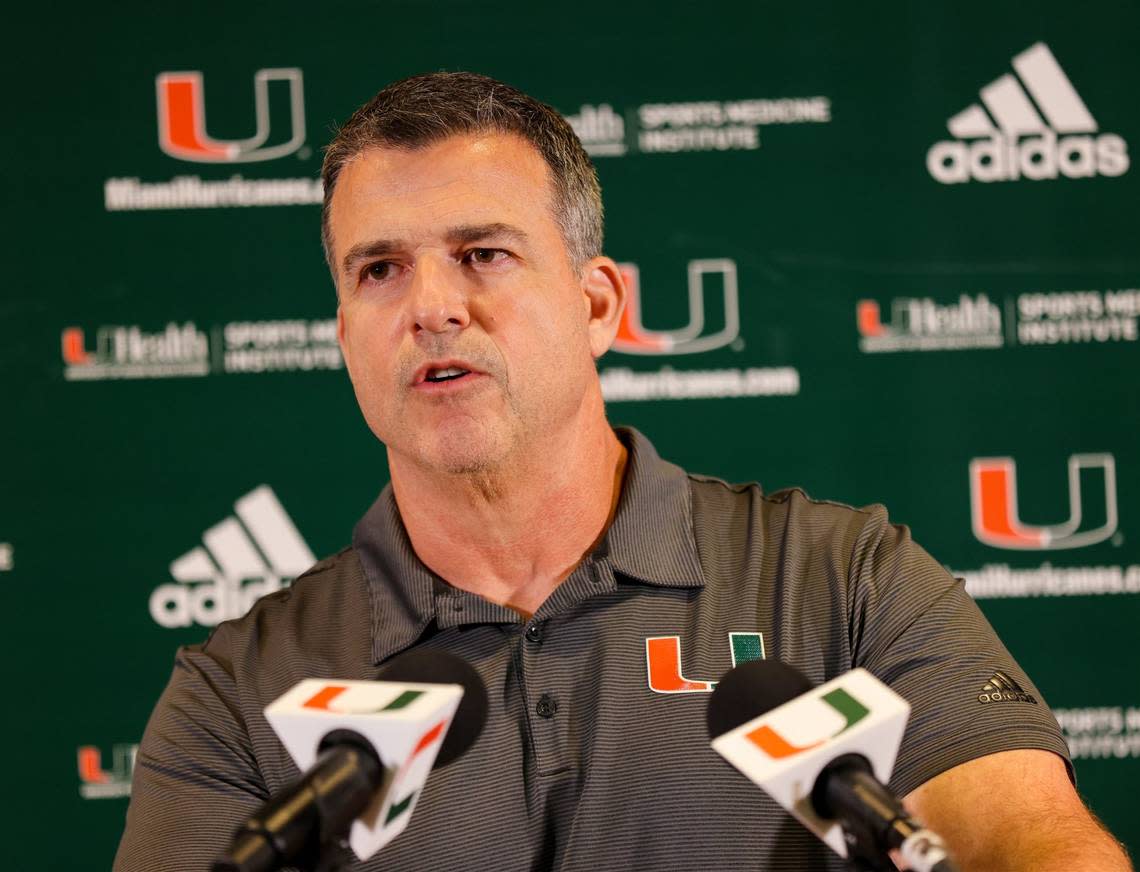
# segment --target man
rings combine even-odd
[[[438,74],[405,80],[384,90],[345,124],[325,156],[324,244],[337,289],[340,343],[364,418],[387,449],[392,482],[355,530],[352,545],[178,657],[173,678],[146,730],[117,869],[206,868],[243,817],[298,774],[260,712],[301,677],[371,678],[395,654],[414,646],[445,649],[471,662],[487,683],[491,711],[482,736],[461,760],[430,778],[408,829],[361,869],[841,869],[839,859],[710,751],[704,726],[709,684],[686,676],[718,676],[732,665],[731,639],[745,638],[753,656],[779,657],[818,682],[865,665],[915,706],[893,781],[915,813],[945,836],[965,869],[1126,869],[1127,859],[1084,809],[1071,784],[1063,742],[1046,707],[959,585],[878,508],[859,510],[692,476],[659,459],[643,436],[607,424],[595,363],[615,337],[626,293],[618,267],[601,253],[602,205],[593,168],[570,128],[553,110],[504,85],[473,74]],[[1022,702],[981,705],[977,692],[1000,669],[1028,689]]]

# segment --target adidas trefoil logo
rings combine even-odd
[[[978,697],[979,702],[985,704],[1003,702],[1026,702],[1036,705],[1038,700],[1031,694],[1023,690],[1015,680],[1003,671],[997,671],[989,681],[985,683]]]
[[[203,536],[203,546],[195,547],[171,563],[170,571],[177,584],[162,584],[152,592],[149,604],[151,616],[161,626],[172,628],[196,624],[208,627],[245,614],[257,598],[281,589],[293,578],[310,568],[315,562],[314,556],[270,487],[263,484],[236,501],[235,508],[236,517],[232,516],[208,529]]]
[[[980,89],[981,105],[974,103],[948,120],[947,127],[956,140],[938,142],[928,151],[926,165],[933,178],[944,184],[964,183],[972,179],[980,182],[1056,179],[1060,175],[1070,178],[1123,175],[1131,166],[1124,138],[1112,133],[1099,134],[1097,122],[1045,43],[1039,42],[1012,58],[1015,75],[1007,73]]]

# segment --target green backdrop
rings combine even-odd
[[[113,10],[45,3],[12,16],[7,67],[9,122],[3,127],[8,287],[2,298],[3,439],[0,575],[7,601],[8,737],[14,779],[15,867],[108,868],[122,826],[134,746],[170,670],[174,646],[202,639],[213,621],[240,613],[247,598],[287,582],[310,557],[338,550],[387,477],[383,452],[362,423],[332,338],[334,299],[318,241],[319,157],[334,125],[388,81],[432,69],[472,69],[512,82],[569,115],[597,161],[607,204],[607,248],[636,283],[640,308],[601,367],[612,420],[640,427],[665,455],[689,469],[859,504],[882,502],[939,559],[960,575],[1057,712],[1075,754],[1080,792],[1134,851],[1140,828],[1127,786],[1140,776],[1140,691],[1134,626],[1140,614],[1140,409],[1136,381],[1140,256],[1136,254],[1137,38],[1140,13],[1134,4],[854,3],[572,4],[421,2],[271,4],[118,4]]]

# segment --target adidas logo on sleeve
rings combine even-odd
[[[955,139],[935,143],[927,154],[927,167],[933,178],[944,184],[958,184],[972,180],[984,182],[1123,175],[1130,167],[1126,140],[1113,133],[1098,134],[1097,122],[1046,44],[1039,42],[1011,59],[1014,72],[1003,75],[980,89],[981,104],[974,103],[949,119],[946,125]]]
[[[1037,700],[1034,695],[1024,691],[1018,683],[1004,671],[996,671],[991,679],[985,683],[978,697],[979,702],[983,704],[1005,702],[1025,702],[1037,705]]]

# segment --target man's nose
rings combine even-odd
[[[416,333],[426,332],[436,334],[465,329],[470,323],[467,294],[461,275],[452,265],[433,258],[422,258],[415,266],[412,278],[411,297],[411,312]]]

